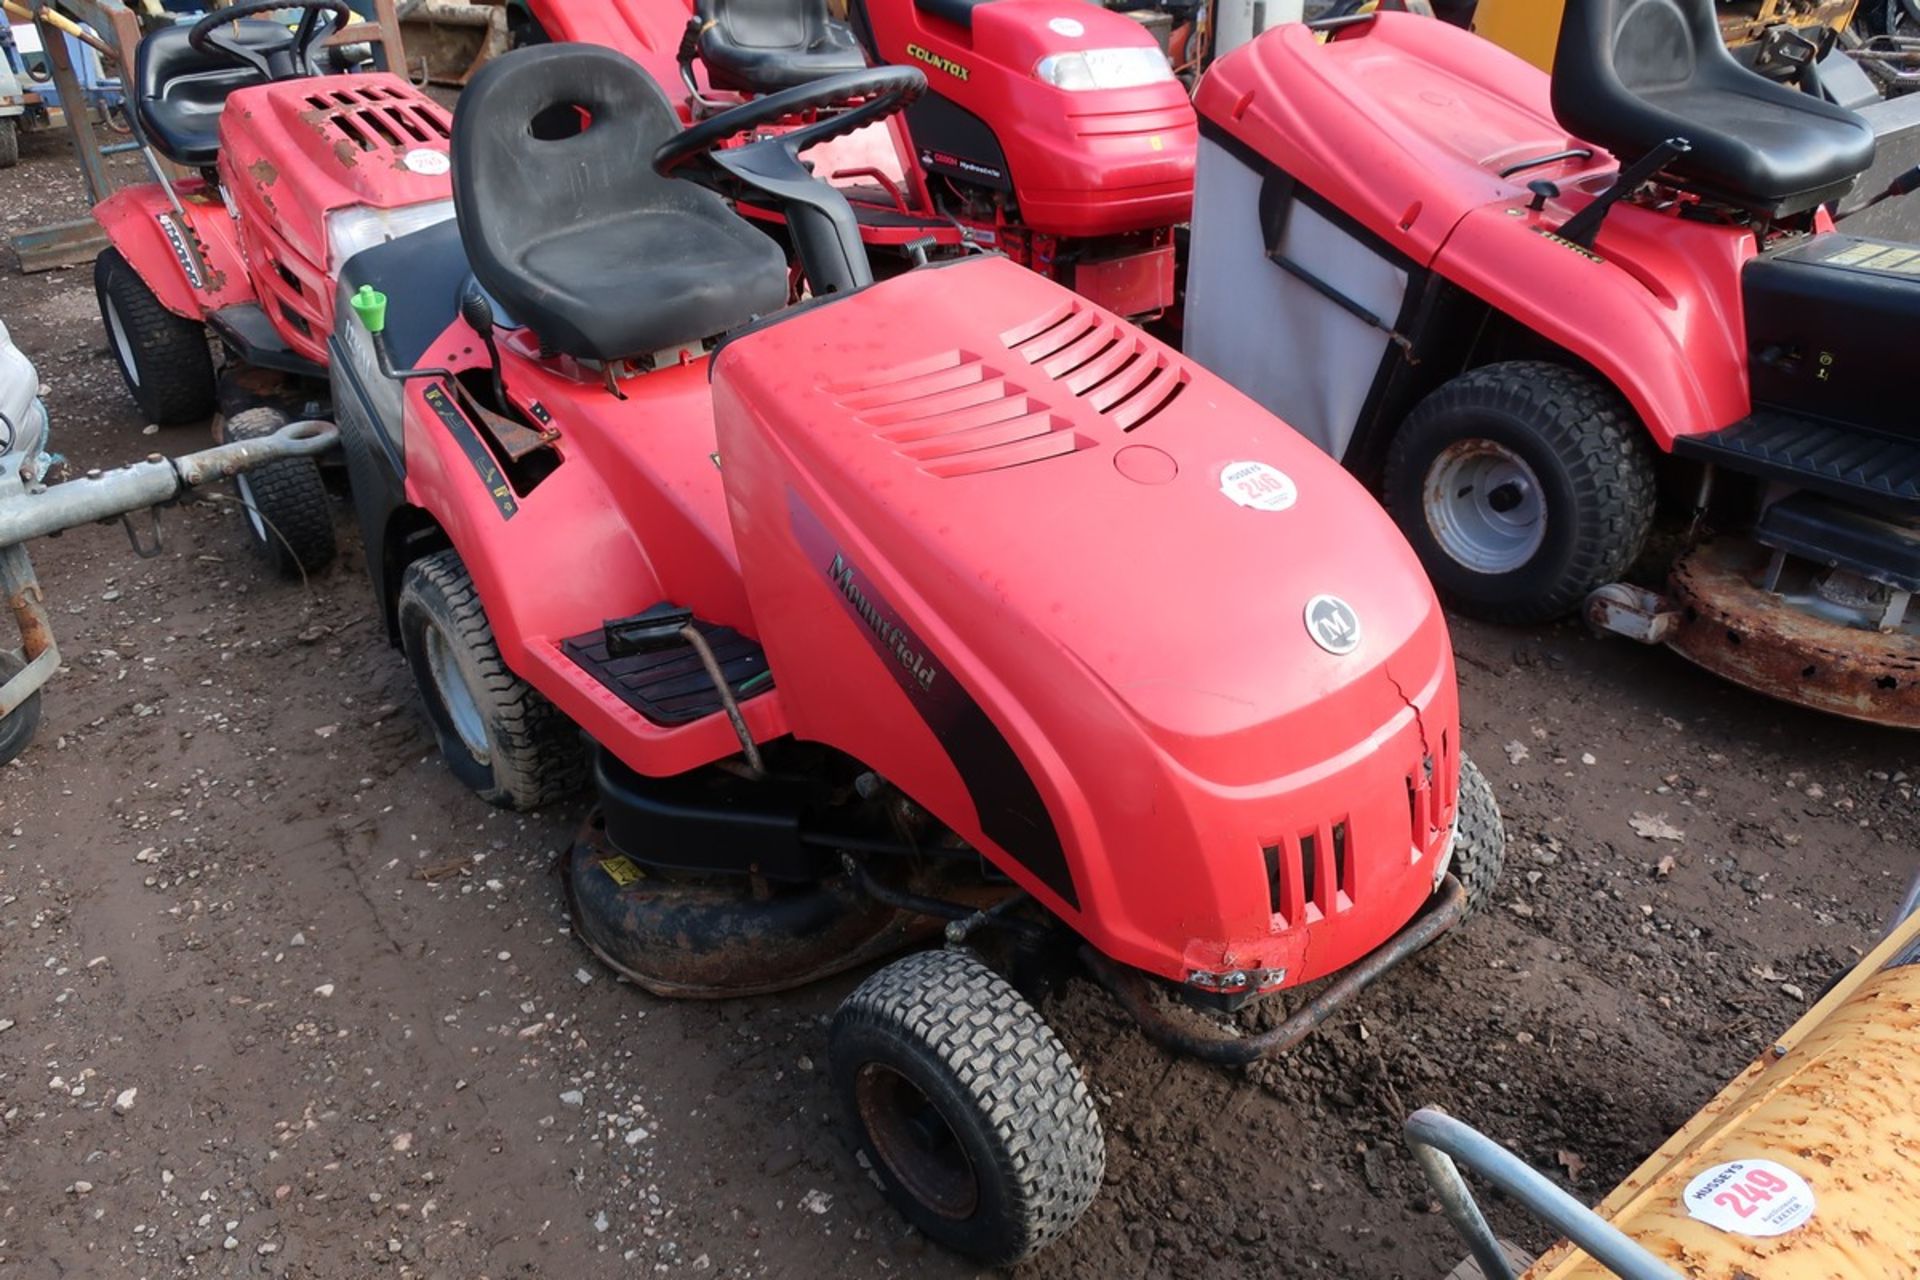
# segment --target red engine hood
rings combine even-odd
[[[239,90],[228,101],[221,120],[221,167],[242,205],[258,199],[268,220],[307,262],[327,266],[325,215],[335,209],[359,205],[389,209],[451,198],[449,163],[451,114],[397,75],[375,73],[305,78]]]
[[[727,347],[716,364],[720,441],[731,490],[758,461],[745,429],[755,419],[790,457],[778,464],[803,478],[797,500],[812,505],[873,580],[925,604],[934,648],[1005,654],[985,666],[1003,681],[1065,661],[1194,772],[1227,785],[1267,779],[1366,735],[1451,670],[1442,614],[1413,553],[1373,497],[1323,453],[1228,385],[1110,314],[998,258],[910,274],[772,326]],[[1332,653],[1309,634],[1309,603],[1335,596],[1357,617],[1361,636],[1351,653]],[[731,515],[745,542],[766,508],[736,503]]]

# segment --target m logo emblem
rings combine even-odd
[[[1339,598],[1329,595],[1319,595],[1308,601],[1305,612],[1305,624],[1310,637],[1326,651],[1337,656],[1349,655],[1359,646],[1362,634],[1361,623],[1352,608]]]

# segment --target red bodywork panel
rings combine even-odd
[[[690,0],[526,0],[527,8],[551,40],[597,44],[626,53],[650,73],[686,119],[687,109],[677,55],[681,40],[694,9]],[[709,88],[703,68],[696,61],[696,79],[703,92]]]
[[[234,92],[222,113],[218,164],[222,183],[237,207],[240,233],[260,304],[294,350],[324,366],[333,320],[335,263],[329,261],[326,215],[349,206],[389,209],[451,199],[451,185],[444,162],[449,150],[451,114],[397,76],[382,73],[290,80]]]
[[[909,274],[736,338],[717,357],[713,391],[728,505],[756,635],[765,646],[789,727],[864,760],[941,818],[1110,956],[1168,977],[1230,967],[1285,969],[1291,985],[1349,965],[1400,928],[1428,897],[1450,826],[1458,773],[1456,688],[1445,620],[1411,550],[1361,486],[1309,443],[1217,379],[1112,316],[1000,258],[982,258]],[[1263,461],[1293,479],[1299,498],[1284,511],[1244,507],[1222,491],[1224,468]],[[1303,621],[1309,600],[1324,592],[1345,598],[1363,621],[1360,649],[1341,658],[1315,645]],[[1307,901],[1302,857],[1314,858],[1314,901]]]
[[[1200,116],[1295,179],[1417,264],[1433,270],[1596,368],[1625,394],[1664,450],[1678,437],[1721,429],[1750,410],[1739,272],[1757,248],[1751,231],[1623,204],[1608,215],[1592,255],[1548,235],[1610,182],[1618,166],[1608,154],[1567,134],[1553,119],[1549,75],[1489,42],[1440,21],[1384,12],[1322,44],[1304,25],[1280,27],[1228,55],[1210,68],[1195,97]],[[1527,211],[1527,181],[1555,181],[1564,193],[1541,213]],[[1585,146],[1594,156],[1529,167],[1507,179],[1499,171],[1517,162]]]
[[[868,0],[865,6],[882,62],[924,69],[931,89],[989,122],[1004,150],[1023,222],[1038,233],[1072,237],[1100,236],[1178,224],[1190,215],[1197,146],[1196,118],[1183,86],[1175,80],[1135,88],[1073,92],[1049,86],[1033,74],[1044,56],[1075,50],[1156,46],[1150,34],[1132,19],[1072,0],[1003,0],[974,7],[971,30],[929,14],[909,0]],[[1084,34],[1067,37],[1048,25],[1064,19],[1080,25]],[[947,65],[966,71],[964,79]]]
[[[177,181],[174,188],[187,217],[184,229],[164,189],[156,183],[123,187],[94,208],[93,215],[109,239],[167,309],[190,320],[201,321],[214,309],[250,300],[254,293],[234,225],[217,192],[198,178]]]
[[[723,716],[670,727],[647,722],[564,655],[561,642],[668,599],[691,608],[700,616],[755,635],[730,528],[715,446],[705,360],[655,372],[627,385],[627,401],[607,393],[600,375],[539,358],[524,329],[503,341],[504,378],[515,401],[562,407],[559,469],[524,496],[491,487],[424,398],[434,383],[416,379],[406,387],[406,492],[409,503],[433,513],[476,580],[504,660],[595,739],[640,773],[667,777],[737,753],[740,744]],[[419,362],[458,369],[485,367],[485,351],[462,323],[455,323]],[[757,739],[769,739],[787,732],[778,688],[745,701],[741,707]]]
[[[231,94],[222,113],[217,170],[234,215],[216,190],[197,177],[173,184],[189,223],[184,237],[165,190],[156,183],[125,187],[95,207],[94,215],[109,238],[168,309],[196,321],[225,306],[257,300],[291,349],[317,364],[327,363],[326,340],[332,328],[336,263],[329,262],[326,215],[348,205],[385,209],[451,200],[446,167],[452,118],[447,111],[395,75],[374,74],[308,78],[246,88]]]
[[[1284,969],[1290,985],[1345,967],[1395,933],[1427,900],[1451,830],[1458,775],[1458,705],[1446,623],[1414,556],[1382,511],[1337,464],[1223,383],[1107,313],[1001,258],[976,258],[907,274],[735,337],[718,356],[710,389],[705,360],[630,378],[619,401],[589,372],[538,356],[523,330],[505,343],[505,379],[514,399],[551,407],[564,462],[527,494],[493,485],[413,383],[406,392],[407,500],[438,518],[475,578],[506,661],[630,767],[661,777],[737,753],[722,715],[670,729],[645,721],[568,660],[560,641],[668,599],[763,643],[776,687],[741,704],[754,736],[816,739],[866,762],[947,823],[1111,957],[1178,981],[1195,970]],[[1242,507],[1221,490],[1224,467],[1260,460],[1290,476],[1299,497],[1284,511]],[[1321,592],[1345,598],[1364,628],[1358,650],[1338,658],[1308,638],[1304,609]],[[473,369],[485,355],[457,321],[420,362]]]

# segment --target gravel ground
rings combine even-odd
[[[779,998],[674,1005],[614,982],[569,935],[553,865],[581,812],[506,816],[469,797],[440,766],[401,663],[370,618],[363,562],[342,501],[342,561],[302,589],[272,582],[245,556],[232,504],[208,500],[167,513],[163,554],[136,560],[117,527],[88,527],[34,548],[67,664],[49,692],[39,745],[0,774],[0,1276],[350,1276],[972,1276],[905,1228],[861,1171],[826,1114],[825,1019],[859,975]],[[1022,1277],[1438,1276],[1460,1255],[1396,1135],[1411,1107],[1444,1104],[1593,1200],[1651,1150],[1860,952],[1896,896],[1916,850],[1915,739],[1798,713],[1699,676],[1675,658],[1563,628],[1521,632],[1458,624],[1468,745],[1497,787],[1513,843],[1498,909],[1416,959],[1282,1061],[1236,1073],[1174,1059],[1150,1046],[1089,983],[1067,982],[1044,1007],[1100,1095],[1110,1144],[1106,1189],[1081,1225]],[[86,269],[23,277],[0,249],[0,313],[42,372],[58,445],[78,468],[200,447],[202,429],[145,433],[107,355]],[[0,233],[84,213],[63,138],[40,134],[0,182]],[[1537,1248],[1542,1234],[1495,1204],[1495,1226]]]

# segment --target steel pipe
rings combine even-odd
[[[331,422],[305,420],[288,424],[267,437],[232,442],[173,459],[157,456],[128,466],[0,498],[0,547],[16,546],[34,538],[117,517],[174,500],[188,489],[232,476],[265,463],[322,453],[338,443],[338,430]]]

